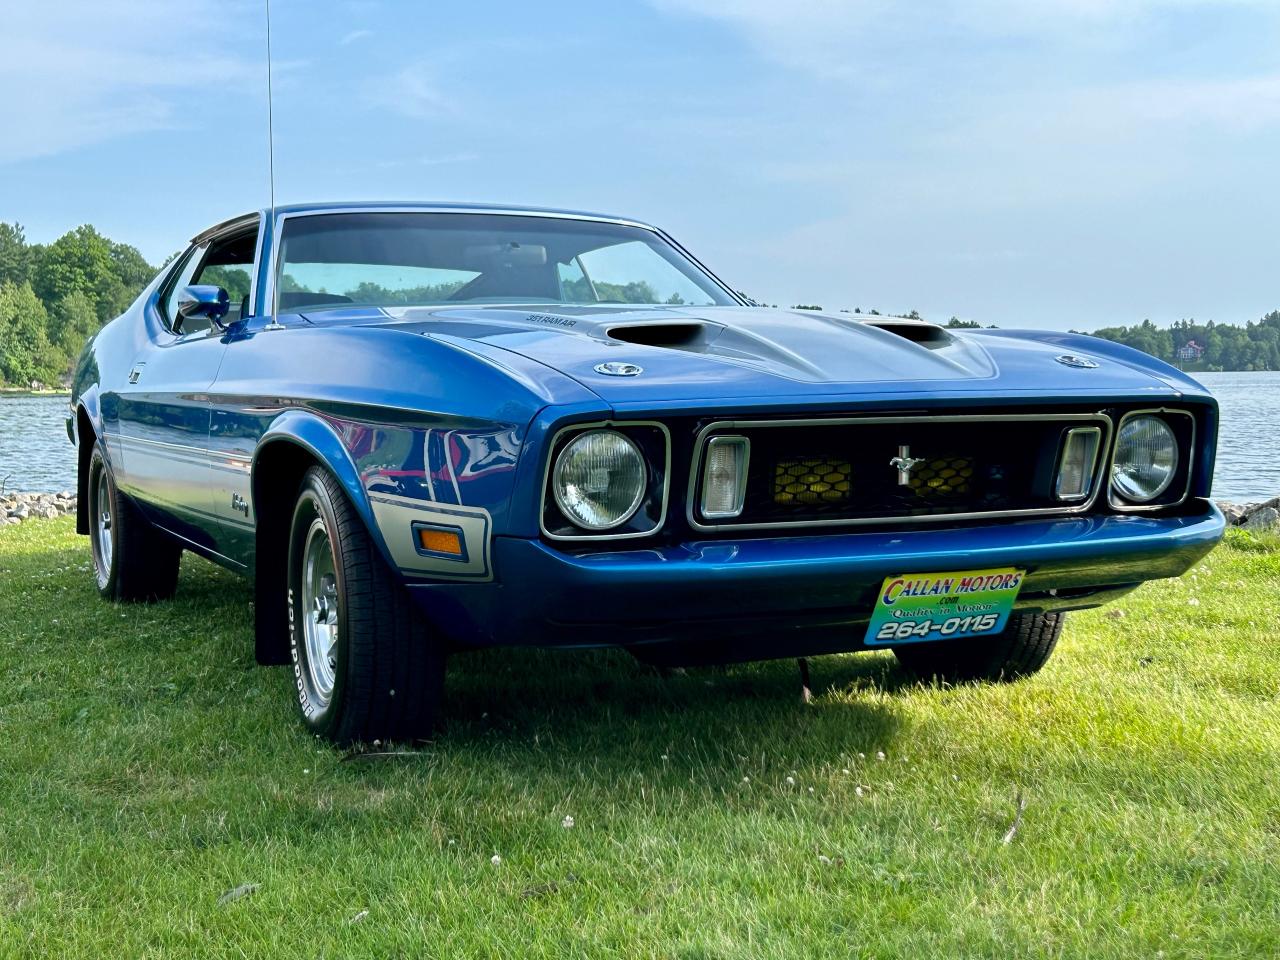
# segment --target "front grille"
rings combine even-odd
[[[776,504],[796,504],[839,503],[850,500],[852,468],[850,461],[830,459],[811,458],[798,460],[779,460],[774,469],[773,499]]]
[[[691,518],[696,525],[707,527],[855,522],[1004,512],[1077,510],[1086,505],[1062,503],[1054,497],[1054,479],[1066,431],[1080,425],[1099,425],[1109,434],[1109,420],[1099,415],[1069,415],[858,419],[780,423],[758,421],[716,424],[704,431],[702,442],[715,435],[746,436],[751,444],[749,471],[742,515],[708,522],[696,513],[701,493],[695,486]]]

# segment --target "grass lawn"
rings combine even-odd
[[[64,519],[0,528],[0,957],[549,957],[1274,957],[1280,944],[1280,548],[1238,535],[1183,580],[1150,584],[1109,610],[1072,615],[1057,655],[1037,678],[1017,685],[947,689],[910,684],[887,653],[815,660],[813,703],[801,705],[793,661],[694,672],[664,680],[620,653],[492,652],[455,659],[448,691],[449,729],[431,746],[409,756],[351,758],[306,736],[294,718],[287,672],[253,665],[249,584],[186,556],[177,601],[153,606],[108,606],[94,595],[87,542]],[[1016,835],[1006,844],[1019,790],[1026,804]]]

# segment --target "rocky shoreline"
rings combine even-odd
[[[1235,526],[1255,532],[1280,533],[1280,495],[1264,502],[1243,504],[1237,504],[1221,501],[1217,504],[1224,514],[1229,526]]]
[[[29,519],[51,519],[61,516],[75,514],[77,498],[70,490],[54,493],[0,493],[0,526],[16,524]],[[1280,533],[1280,495],[1265,502],[1241,504],[1219,501],[1218,505],[1225,515],[1228,525],[1256,532]]]
[[[75,515],[77,496],[69,490],[56,493],[8,493],[0,494],[0,526],[17,524],[29,519],[51,519],[66,515]]]

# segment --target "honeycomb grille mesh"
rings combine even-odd
[[[938,498],[969,494],[974,474],[974,462],[972,457],[940,457],[916,466],[910,474],[910,488],[918,495],[925,498]]]
[[[852,467],[849,461],[826,458],[785,459],[776,463],[773,490],[774,502],[781,505],[798,504],[827,504],[848,502],[851,492]]]

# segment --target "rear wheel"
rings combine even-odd
[[[175,593],[182,549],[173,539],[150,524],[132,501],[118,490],[110,467],[96,442],[90,455],[88,482],[88,501],[91,546],[97,587],[100,595],[109,600],[130,602],[168,599]]]
[[[893,648],[900,663],[907,669],[924,678],[936,678],[948,682],[1011,681],[1036,673],[1049,659],[1061,634],[1065,613],[1030,614],[1014,613],[1002,633],[986,637],[941,642],[903,645]]]
[[[303,476],[290,531],[287,594],[290,645],[297,699],[305,723],[314,733],[339,743],[419,739],[428,735],[439,712],[446,660],[442,642],[412,607],[406,591],[382,557],[338,483],[323,469],[314,466]]]

